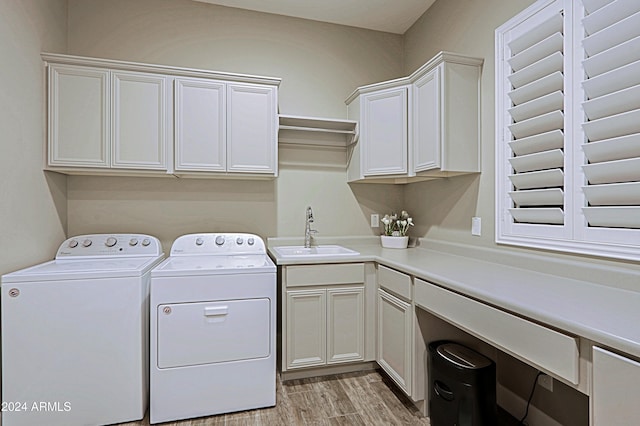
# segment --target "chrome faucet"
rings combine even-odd
[[[311,246],[311,234],[317,233],[317,231],[312,229],[311,230],[311,225],[314,221],[314,219],[312,209],[309,205],[306,210],[306,215],[305,236],[304,247],[306,248],[310,248]]]

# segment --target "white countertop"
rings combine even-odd
[[[297,259],[293,260],[280,258],[270,249],[270,253],[277,265],[359,262],[376,262],[514,313],[636,357],[640,358],[640,292],[632,291],[505,265],[497,263],[425,248],[393,249],[384,249],[378,244],[357,244],[340,244],[361,254],[344,258]]]

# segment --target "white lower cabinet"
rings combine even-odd
[[[377,361],[380,366],[396,383],[406,394],[411,395],[411,384],[412,347],[411,340],[412,310],[410,304],[388,293],[382,289],[378,289],[378,312]]]
[[[640,415],[640,404],[638,404],[638,398],[640,394],[640,363],[625,357],[597,347],[593,347],[593,368],[592,387],[590,399],[591,411],[591,426],[626,426],[639,423]]]
[[[283,371],[307,367],[316,367],[365,360],[365,290],[364,263],[354,264],[320,265],[291,265],[283,268],[284,283],[283,336],[282,348],[283,352]]]
[[[317,366],[364,360],[364,287],[335,288],[308,290],[287,290],[287,322],[286,326],[287,348],[287,368],[295,368]]]

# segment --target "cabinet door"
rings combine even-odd
[[[108,70],[84,67],[49,65],[48,126],[48,166],[109,167],[109,74]]]
[[[441,140],[440,105],[440,68],[439,66],[418,80],[413,85],[413,116],[412,125],[414,134],[412,139],[414,170],[418,172],[432,169],[441,168]]]
[[[363,95],[361,109],[361,135],[363,170],[363,176],[370,176],[400,174],[407,174],[407,130],[408,126],[407,115],[407,87],[384,90]]]
[[[240,172],[276,174],[277,170],[277,93],[275,87],[267,86],[240,84],[228,84],[227,137],[227,171],[232,172]]]
[[[113,129],[112,133],[113,139],[112,167],[117,168],[153,169],[166,169],[167,111],[167,78],[159,75],[133,72],[118,71],[112,73]]]
[[[364,360],[364,286],[355,288],[331,288],[327,290],[327,364]]]
[[[181,79],[174,80],[175,90],[175,124],[174,128],[175,136],[175,171],[226,171],[226,88],[224,83],[201,79]]]
[[[640,394],[640,363],[602,349],[593,347],[593,380],[590,400],[591,408],[591,426],[624,426],[638,423],[640,416],[640,406],[637,401]]]
[[[286,347],[287,368],[294,368],[324,365],[326,361],[326,290],[297,290],[287,291]]]
[[[385,371],[407,395],[411,396],[411,355],[412,351],[411,342],[411,328],[412,322],[411,305],[391,295],[383,290],[378,289],[378,338],[377,359],[378,363]]]

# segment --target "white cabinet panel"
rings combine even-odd
[[[593,380],[590,400],[591,408],[591,426],[625,426],[637,423],[640,418],[640,405],[637,398],[640,394],[640,363],[597,347],[593,347]]]
[[[49,69],[49,85],[48,114],[49,118],[48,166],[109,167],[109,133],[110,129],[109,112],[109,74],[107,70],[85,67],[77,67],[69,65],[51,65]]]
[[[132,72],[112,72],[113,106],[113,149],[112,168],[157,169],[166,169],[167,110],[166,91],[166,77],[160,75]]]
[[[343,362],[364,360],[364,287],[327,289],[327,363],[331,364]]]
[[[277,99],[275,87],[240,84],[228,84],[228,111],[227,116],[228,128],[227,168],[229,172],[244,172],[276,174],[277,161]]]
[[[326,290],[292,290],[286,292],[287,301],[286,342],[286,363],[288,368],[293,368],[324,365],[326,361]]]
[[[362,96],[361,117],[361,137],[363,161],[363,175],[368,176],[398,174],[407,174],[407,87],[402,87],[376,92]]]
[[[175,93],[175,171],[206,170],[221,172],[226,171],[226,87],[224,83],[202,79],[187,79],[179,78],[174,81]]]
[[[378,363],[385,371],[407,395],[411,395],[411,382],[412,376],[411,372],[412,330],[412,322],[411,305],[391,295],[380,288],[378,294],[378,344],[377,359]]]
[[[436,68],[425,75],[416,81],[413,86],[413,114],[414,122],[413,126],[414,132],[412,141],[414,150],[413,154],[414,168],[416,172],[438,168],[441,166],[440,155],[441,126],[440,123],[440,85],[439,76],[440,68]]]

